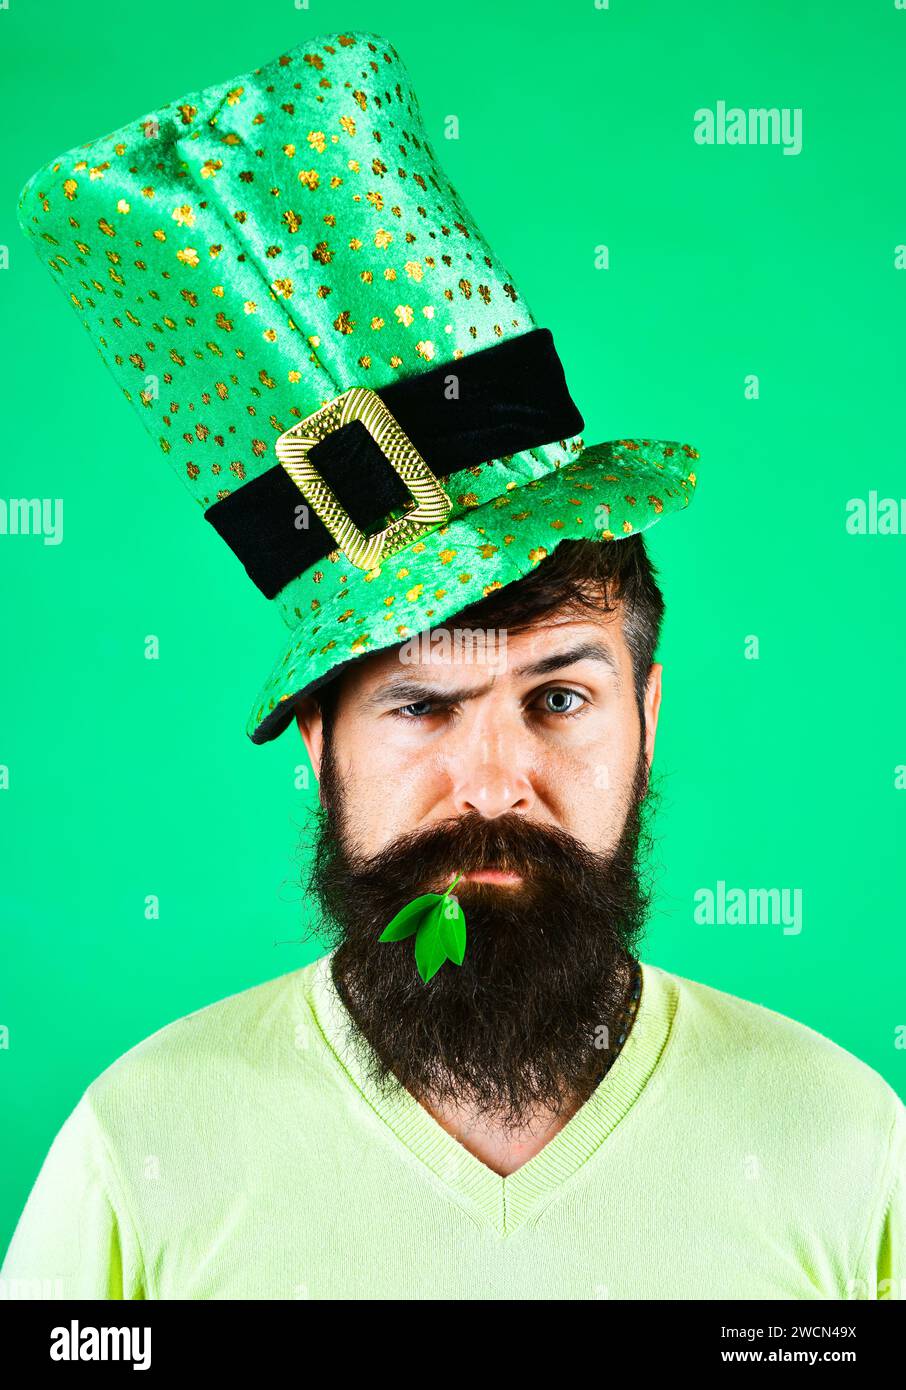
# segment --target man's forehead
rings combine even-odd
[[[349,684],[365,696],[402,676],[413,681],[430,678],[433,684],[454,678],[458,682],[471,671],[476,682],[485,682],[489,677],[518,679],[534,673],[542,674],[544,665],[556,670],[563,657],[578,661],[598,661],[618,673],[632,663],[622,628],[622,605],[617,604],[611,612],[577,615],[573,613],[552,614],[518,631],[491,627],[457,625],[456,619],[413,636],[397,647],[371,654],[350,677]]]

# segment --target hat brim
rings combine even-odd
[[[248,718],[247,733],[255,744],[275,739],[292,721],[296,702],[367,654],[400,644],[420,631],[440,625],[493,590],[526,576],[564,539],[618,540],[646,529],[689,504],[697,481],[692,467],[699,454],[690,444],[636,439],[611,441],[584,448],[576,459],[537,479],[510,481],[499,495],[455,511],[447,523],[394,555],[378,569],[367,572],[354,568],[338,550],[293,583],[291,613],[298,619]]]

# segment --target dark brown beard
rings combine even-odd
[[[468,1105],[504,1127],[522,1128],[533,1114],[583,1105],[614,1058],[619,1018],[628,1000],[649,901],[638,871],[643,805],[648,794],[647,764],[640,754],[630,806],[619,842],[609,855],[596,854],[563,830],[539,826],[514,813],[489,820],[473,812],[396,839],[375,856],[360,858],[350,846],[342,792],[328,736],[320,769],[322,806],[308,888],[319,903],[329,944],[336,947],[332,979],[356,1027],[350,1034],[374,1083],[381,1089],[400,1085],[429,1106]],[[417,971],[412,940],[382,943],[377,938],[393,916],[414,896],[447,886],[458,873],[500,867],[525,876],[524,889],[462,883],[456,890],[467,920],[468,942],[462,966],[446,962],[426,986]]]

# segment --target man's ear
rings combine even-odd
[[[299,702],[296,708],[296,721],[311,762],[315,777],[320,781],[320,770],[323,747],[323,721],[320,707],[314,699],[309,697]]]
[[[650,769],[654,753],[655,741],[662,690],[662,674],[663,668],[660,663],[653,663],[650,669],[644,701],[645,721],[645,742],[647,763]]]

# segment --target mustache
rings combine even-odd
[[[494,869],[520,875],[526,882],[544,886],[567,881],[579,873],[600,871],[605,864],[613,868],[613,853],[601,856],[563,829],[528,820],[514,812],[490,820],[477,812],[466,812],[396,838],[379,852],[367,857],[352,855],[350,866],[363,890],[376,883],[419,887],[429,880],[441,892],[456,875]]]

